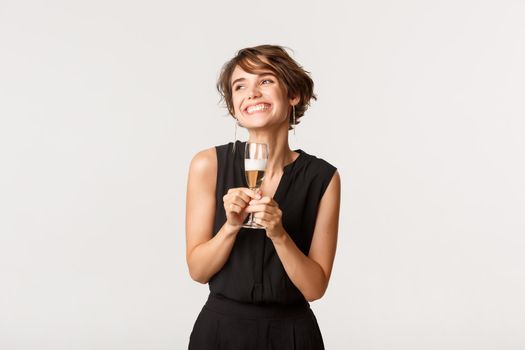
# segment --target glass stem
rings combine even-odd
[[[254,226],[256,225],[254,221],[254,213],[250,213],[249,224],[250,226]],[[249,188],[255,192],[259,191],[258,190],[258,188]]]

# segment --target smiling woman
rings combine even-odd
[[[329,281],[336,249],[340,199],[340,179],[336,168],[329,163],[299,149],[292,151],[288,143],[288,131],[295,127],[315,96],[311,77],[279,46],[263,45],[240,50],[236,56],[224,65],[217,86],[231,115],[249,131],[249,143],[262,143],[270,151],[265,163],[264,175],[259,192],[248,188],[244,175],[245,142],[238,141],[210,148],[197,153],[190,164],[187,195],[186,230],[186,255],[190,276],[196,281],[209,284],[210,294],[195,323],[189,342],[189,350],[221,349],[235,350],[256,349],[308,349],[315,350],[324,349],[321,333],[309,303],[324,296]],[[260,229],[247,228],[244,221],[251,212]]]
[[[292,105],[295,110],[295,120],[289,119],[289,128],[291,129],[297,124],[308,108],[312,99],[317,100],[313,90],[314,83],[308,73],[294,60],[288,54],[282,47],[270,45],[263,45],[240,50],[237,55],[223,66],[221,74],[217,83],[217,88],[222,97],[231,116],[236,117],[234,97],[239,96],[239,90],[249,93],[253,92],[250,88],[268,88],[263,85],[269,85],[273,88],[279,88],[280,92],[290,99],[294,97],[299,99]]]

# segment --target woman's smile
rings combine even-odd
[[[259,104],[252,105],[247,107],[245,110],[249,115],[257,113],[264,112],[270,109],[271,109],[271,105],[266,103],[257,103]]]

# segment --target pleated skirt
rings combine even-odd
[[[193,328],[189,342],[188,350],[324,350],[324,346],[321,333],[316,319],[308,303],[292,305],[258,305],[241,303],[211,295],[199,314]]]

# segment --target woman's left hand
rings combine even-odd
[[[251,200],[245,210],[248,213],[254,213],[255,222],[265,227],[267,236],[271,239],[280,238],[284,233],[284,229],[282,225],[282,212],[277,203],[271,197],[265,196],[258,200],[254,199]]]

